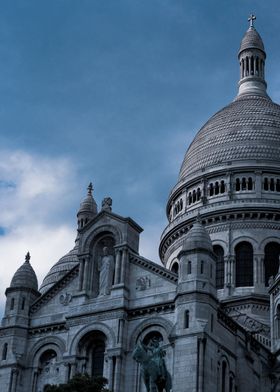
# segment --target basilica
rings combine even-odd
[[[6,307],[0,330],[0,392],[44,392],[47,385],[66,383],[77,373],[87,373],[92,376],[102,375],[108,379],[108,389],[112,392],[257,392],[280,391],[280,271],[279,266],[280,242],[280,106],[272,101],[267,92],[265,77],[266,53],[262,39],[254,26],[255,17],[251,15],[248,28],[241,42],[238,54],[240,73],[237,96],[232,102],[212,116],[198,132],[185,154],[177,182],[169,196],[166,209],[168,223],[161,236],[159,250],[161,265],[139,255],[139,242],[142,229],[132,218],[120,216],[114,209],[111,198],[105,198],[101,206],[97,206],[91,183],[77,213],[77,235],[73,249],[58,260],[45,277],[40,287],[28,253],[6,289]]]

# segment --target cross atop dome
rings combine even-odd
[[[92,182],[90,182],[87,189],[88,191],[88,195],[92,195],[93,189],[93,187]]]
[[[251,14],[248,19],[248,22],[250,22],[250,28],[254,28],[254,21],[256,20],[256,16],[253,14]]]
[[[30,257],[31,259],[30,252],[28,251],[25,257],[25,262],[28,263],[30,262]]]

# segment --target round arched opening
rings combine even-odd
[[[279,267],[280,246],[280,244],[279,244],[275,242],[269,242],[265,247],[265,255],[264,259],[265,271],[265,285],[268,286],[269,284],[269,280],[272,275],[273,278],[277,274]]]
[[[236,268],[236,287],[253,286],[253,246],[249,243],[244,241],[235,246]]]
[[[86,334],[80,341],[78,346],[79,356],[82,362],[81,367],[82,373],[88,373],[91,377],[99,376],[103,376],[104,362],[104,357],[106,345],[106,337],[104,333],[100,331],[93,331]]]

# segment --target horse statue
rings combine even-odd
[[[133,359],[140,363],[141,367],[141,373],[147,392],[171,392],[171,378],[166,368],[164,357],[166,353],[160,346],[160,340],[156,337],[152,337],[147,345],[140,341],[138,342],[133,352]]]

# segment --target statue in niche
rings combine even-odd
[[[147,392],[171,392],[171,378],[166,368],[165,362],[164,358],[166,353],[161,346],[162,342],[162,338],[160,336],[154,335],[145,343],[143,341],[139,341],[136,346],[133,352],[133,359],[140,363],[141,367],[141,373]]]
[[[100,260],[98,265],[99,275],[99,296],[109,295],[110,293],[111,287],[113,283],[114,265],[114,257],[108,253],[108,247],[104,247],[103,250],[103,255]]]

